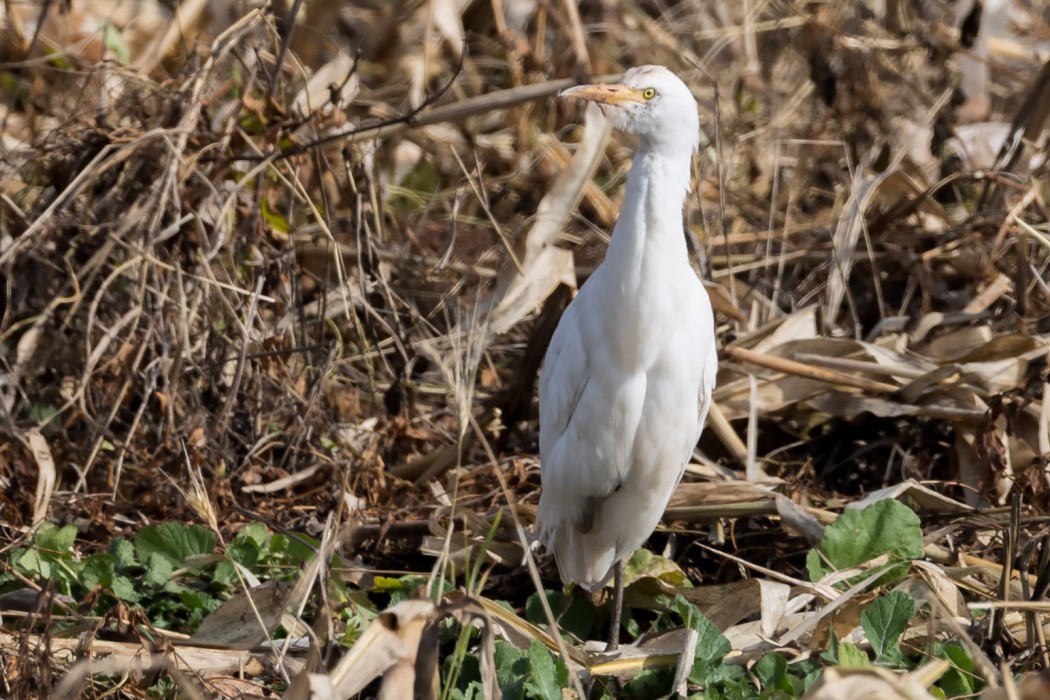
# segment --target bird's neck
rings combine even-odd
[[[647,262],[659,264],[669,258],[687,261],[687,252],[682,221],[682,211],[685,197],[689,190],[691,153],[687,147],[676,152],[643,144],[634,159],[627,183],[625,197],[620,216],[614,229],[606,259],[607,263],[620,268],[621,274],[644,270]]]

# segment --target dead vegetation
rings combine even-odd
[[[805,554],[845,504],[879,493],[914,505],[927,535],[924,565],[953,631],[972,643],[979,674],[994,687],[1004,671],[1043,667],[1043,588],[1027,613],[1010,607],[973,633],[966,603],[1028,599],[1049,574],[1045,545],[1050,417],[1047,366],[1050,306],[1045,130],[1050,104],[1050,8],[1021,0],[976,16],[960,3],[779,3],[468,1],[261,4],[100,0],[32,3],[14,0],[0,9],[0,478],[4,552],[26,546],[40,523],[76,524],[78,550],[95,552],[153,522],[194,521],[227,542],[249,521],[314,536],[353,565],[342,577],[363,589],[378,575],[464,571],[486,557],[485,587],[412,616],[482,619],[513,641],[538,639],[601,676],[583,650],[491,603],[504,599],[519,609],[541,580],[556,589],[557,573],[542,559],[521,564],[538,488],[533,384],[546,344],[569,295],[601,258],[631,155],[631,143],[552,95],[585,76],[613,76],[638,63],[665,63],[692,85],[701,103],[705,136],[686,231],[719,315],[721,371],[708,431],[653,545],[664,546],[694,585],[693,599],[749,662],[758,650],[820,648],[834,612],[851,597],[805,578]],[[43,649],[37,670],[7,671],[5,693],[44,696],[71,665],[40,602],[24,624],[5,612],[0,648],[6,666],[27,648]],[[234,651],[215,668],[152,643],[153,660],[135,678],[200,673],[211,693],[236,693]],[[279,613],[319,621],[328,615],[315,593],[324,572],[315,571],[275,605]],[[84,617],[84,601],[65,601],[66,617],[99,632],[128,622]],[[298,670],[266,660],[256,673],[276,683]],[[417,669],[418,631],[406,651],[382,652]],[[74,665],[62,688],[75,693],[88,672]],[[639,659],[682,649],[666,639]],[[140,698],[150,683],[131,683],[121,693]],[[808,610],[791,606],[800,592],[816,601]],[[123,627],[116,643],[140,648]]]

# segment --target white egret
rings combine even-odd
[[[709,407],[717,366],[713,313],[708,294],[689,263],[682,220],[683,203],[690,187],[691,158],[699,146],[698,106],[688,87],[672,72],[662,66],[643,66],[629,69],[617,84],[584,85],[565,90],[560,95],[596,102],[616,128],[638,135],[638,147],[627,182],[624,203],[605,258],[568,306],[552,338],[540,376],[539,397],[542,492],[536,516],[538,537],[553,552],[563,580],[597,591],[613,575],[615,583],[609,649],[617,648],[623,591],[623,561],[648,538],[657,525],[695,447]]]

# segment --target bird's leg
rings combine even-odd
[[[616,650],[619,645],[619,637],[624,591],[624,562],[621,558],[616,564],[614,568],[614,597],[612,603],[612,615],[610,624],[609,637],[606,652],[611,652]]]

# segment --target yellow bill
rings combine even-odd
[[[617,105],[628,103],[643,103],[647,101],[643,94],[643,90],[620,84],[587,84],[566,89],[559,93],[559,97],[572,97],[592,101],[600,104]]]

